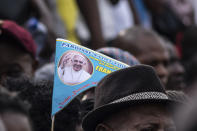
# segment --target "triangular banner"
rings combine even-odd
[[[54,79],[53,97],[52,102],[52,113],[51,115],[53,116],[58,112],[64,108],[66,106],[79,94],[92,87],[95,87],[97,84],[103,77],[112,72],[123,68],[129,67],[129,65],[128,65],[116,60],[97,52],[82,46],[76,44],[67,40],[61,39],[57,39],[56,44],[55,70]]]

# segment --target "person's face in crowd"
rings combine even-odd
[[[85,62],[84,58],[78,55],[75,55],[73,58],[73,62],[72,60],[73,64],[73,68],[75,71],[79,71],[84,67],[82,66],[86,63]]]
[[[32,131],[30,122],[28,118],[28,117],[20,113],[10,112],[6,112],[1,115],[2,117],[2,119],[7,130],[8,131]]]
[[[169,56],[168,52],[164,46],[164,43],[160,43],[163,41],[157,40],[159,39],[144,37],[146,38],[142,39],[140,43],[145,43],[140,45],[139,49],[140,51],[137,56],[136,56],[139,61],[143,64],[145,64],[150,65],[154,67],[157,73],[157,74],[164,85],[166,85],[168,78],[168,72],[167,67],[169,60]]]
[[[6,131],[5,125],[4,124],[0,116],[0,131]]]
[[[154,34],[152,33],[154,32],[147,32],[145,29],[137,28],[133,30],[129,30],[121,32],[119,36],[115,41],[113,44],[115,46],[128,51],[132,54],[138,59],[141,64],[145,64],[150,65],[154,67],[161,81],[164,85],[166,85],[168,78],[168,74],[167,65],[169,61],[169,55],[164,42],[160,37]],[[136,34],[134,34],[134,32],[136,29]]]
[[[176,50],[174,46],[172,45],[167,46],[170,58],[168,67],[169,75],[168,82],[166,88],[172,90],[183,90],[185,88],[184,77],[184,73],[185,71],[183,67],[179,61],[179,58]]]
[[[24,51],[19,47],[18,46],[16,42],[16,44],[12,43],[9,41],[0,41],[0,77],[1,81],[4,79],[8,78],[6,77],[18,78],[23,77],[32,78],[34,73],[35,67],[35,63],[36,63],[30,55]]]
[[[98,125],[97,124],[96,131],[175,131],[176,129],[175,125],[170,114],[167,110],[167,109],[160,105],[153,105],[149,104],[151,105],[144,105],[133,107],[131,107],[127,109],[125,109],[118,113],[114,113],[113,116],[112,116],[102,123]]]

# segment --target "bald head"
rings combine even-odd
[[[141,27],[135,27],[131,28],[121,31],[118,36],[115,40],[113,44],[113,46],[118,47],[122,49],[126,50],[133,53],[136,56],[140,55],[148,50],[161,50],[165,48],[164,43],[162,39],[154,32],[150,30],[145,29]]]
[[[168,54],[167,49],[166,49],[164,40],[157,34],[154,32],[150,30],[147,30],[141,27],[135,27],[123,31],[119,33],[118,37],[115,40],[112,46],[114,46],[128,51],[131,53],[143,64],[151,65],[151,66],[155,67],[156,70],[163,83],[166,84],[167,80],[168,72],[166,68],[168,61]]]

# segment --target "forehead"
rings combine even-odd
[[[141,52],[147,52],[153,50],[164,50],[166,48],[165,45],[164,41],[158,36],[156,35],[144,35],[141,37],[139,37],[137,41],[139,42],[136,43],[138,47]]]
[[[126,109],[121,110],[120,114],[124,116],[126,113],[129,117],[129,115],[134,116],[136,115],[140,117],[141,115],[141,117],[146,116],[161,116],[159,115],[169,116],[170,113],[169,112],[165,106],[166,105],[158,104],[140,104],[142,105],[138,105],[131,107],[130,107]]]
[[[130,112],[129,117],[130,120],[133,121],[133,125],[137,126],[137,125],[139,126],[145,124],[156,124],[169,125],[173,124],[172,118],[170,113],[169,112],[165,107],[160,105],[161,106],[155,105],[150,106],[152,105],[148,105],[144,106],[138,107],[132,110],[131,108],[127,111]]]
[[[150,62],[151,61],[162,61],[167,60],[169,59],[169,55],[167,50],[163,42],[158,39],[154,38],[147,38],[147,42],[146,39],[140,40],[144,43],[142,45],[142,42],[139,46],[139,50],[140,48],[138,55],[136,56],[139,60],[140,62],[145,64]]]
[[[169,112],[163,105],[140,105],[142,106],[131,107],[127,109],[121,110],[119,113],[113,114],[113,116],[109,118],[106,122],[111,124],[112,125],[118,125],[117,128],[119,128],[120,125],[122,129],[123,128],[127,127],[131,129],[132,128],[136,128],[143,125],[153,124],[164,125],[172,125],[174,124],[170,113]],[[119,126],[116,122],[121,123]]]
[[[84,58],[83,57],[79,55],[76,55],[72,58],[75,60],[85,61],[84,60]]]
[[[144,64],[148,64],[153,61],[161,62],[166,61],[170,60],[169,59],[169,55],[167,51],[153,51],[148,53],[144,54],[146,53],[140,55],[137,57],[140,62]]]
[[[166,105],[158,104],[143,104],[141,105],[136,105],[138,106],[128,108],[127,111],[131,113],[132,114],[136,114],[140,115],[138,114],[154,116],[165,115],[169,115],[169,113],[166,107],[164,106]]]

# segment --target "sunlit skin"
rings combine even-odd
[[[164,106],[160,105],[156,105],[149,104],[145,105],[144,105],[132,107],[125,109],[122,110],[117,113],[112,114],[112,116],[108,118],[101,123],[97,125],[96,130],[97,131],[176,131],[176,128],[171,116],[171,115]]]

